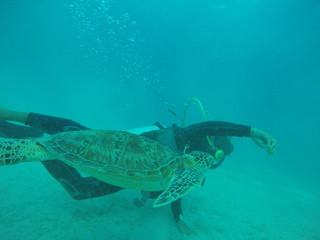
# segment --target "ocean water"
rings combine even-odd
[[[37,0],[23,1],[1,0],[0,5],[0,106],[19,111],[34,112],[71,119],[91,128],[122,130],[150,125],[158,121],[167,126],[181,121],[167,110],[182,116],[187,100],[195,96],[201,100],[208,119],[226,121],[257,127],[273,135],[279,142],[279,150],[271,157],[247,138],[233,138],[235,152],[217,169],[208,173],[206,185],[188,194],[183,200],[184,220],[197,234],[190,236],[183,235],[178,231],[168,206],[153,210],[151,199],[143,208],[136,208],[131,201],[140,194],[134,191],[122,191],[116,194],[82,201],[72,200],[61,187],[38,162],[0,168],[0,239],[211,239],[243,239],[320,240],[319,222],[320,178],[319,124],[320,120],[320,1],[230,0],[195,1],[167,0],[126,0],[118,1],[96,0],[45,1]],[[191,104],[187,117],[187,125],[203,121],[199,105]]]

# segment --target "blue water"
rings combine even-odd
[[[73,119],[88,127],[100,129],[126,129],[148,125],[158,121],[169,127],[172,123],[180,124],[179,120],[169,113],[168,108],[182,116],[186,101],[192,97],[197,97],[203,102],[208,119],[227,121],[254,126],[270,133],[279,140],[279,150],[272,156],[268,156],[249,139],[235,139],[235,153],[227,164],[236,163],[269,171],[319,189],[320,153],[319,149],[320,121],[320,1],[231,0],[225,1],[155,0],[151,1],[137,0],[107,1],[99,0],[43,1],[37,0],[23,1],[1,0],[0,5],[0,79],[1,83],[0,106],[20,111],[30,111]],[[203,121],[198,105],[193,104],[187,118],[189,124]]]

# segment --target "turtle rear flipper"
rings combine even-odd
[[[1,138],[0,143],[0,166],[7,165],[11,165],[22,162],[33,161],[38,161],[47,160],[48,154],[44,147],[42,146],[33,139],[5,139]]]
[[[154,207],[159,207],[170,203],[176,200],[186,194],[196,186],[200,186],[204,178],[204,175],[198,169],[187,167],[189,168],[184,168],[176,170],[175,174],[170,181],[168,187],[161,194],[156,200],[153,206]]]

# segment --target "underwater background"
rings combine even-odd
[[[167,110],[171,110],[181,116],[189,98],[199,97],[209,120],[221,120],[253,126],[272,134],[279,142],[279,150],[271,157],[247,138],[232,138],[236,150],[221,166],[207,177],[207,186],[187,195],[184,200],[185,221],[199,233],[195,236],[183,236],[177,231],[169,208],[152,210],[151,203],[137,211],[131,201],[138,193],[126,192],[80,202],[72,200],[38,162],[0,168],[0,231],[1,239],[223,239],[320,239],[320,210],[318,205],[320,197],[320,153],[319,148],[320,124],[320,1],[281,0],[200,0],[196,1],[184,0],[124,0],[118,1],[96,0],[45,1],[35,0],[24,1],[2,0],[0,4],[0,106],[18,111],[33,112],[71,119],[91,128],[122,130],[151,125],[156,121],[168,126],[181,121]],[[187,125],[203,121],[199,106],[192,103],[187,116]],[[271,205],[255,206],[254,195]]]

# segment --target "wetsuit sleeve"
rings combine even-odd
[[[43,134],[43,132],[39,130],[27,126],[23,126],[15,124],[5,121],[0,121],[0,135],[1,137],[12,138],[18,138],[37,137],[41,137]]]
[[[59,132],[77,130],[83,130],[90,129],[84,126],[83,126],[78,123],[71,120],[62,118],[49,116],[35,113],[30,113],[28,116],[25,124],[49,134],[54,134]]]
[[[250,137],[251,127],[239,124],[229,123],[231,122],[213,121],[208,121],[188,126],[189,127],[184,128],[180,128],[175,125],[173,126],[174,130],[175,140],[177,145],[177,149],[182,153],[184,150],[185,146],[189,146],[188,151],[201,151],[208,152],[213,151],[207,141],[206,136],[215,136],[215,147],[222,149],[228,156],[233,150],[233,146],[230,141],[225,137],[229,136]]]
[[[183,131],[187,138],[191,138],[195,136],[197,137],[210,136],[230,136],[245,137],[249,137],[250,135],[251,128],[252,127],[239,124],[229,123],[231,122],[215,121],[209,121],[201,123],[191,125],[183,130]]]

